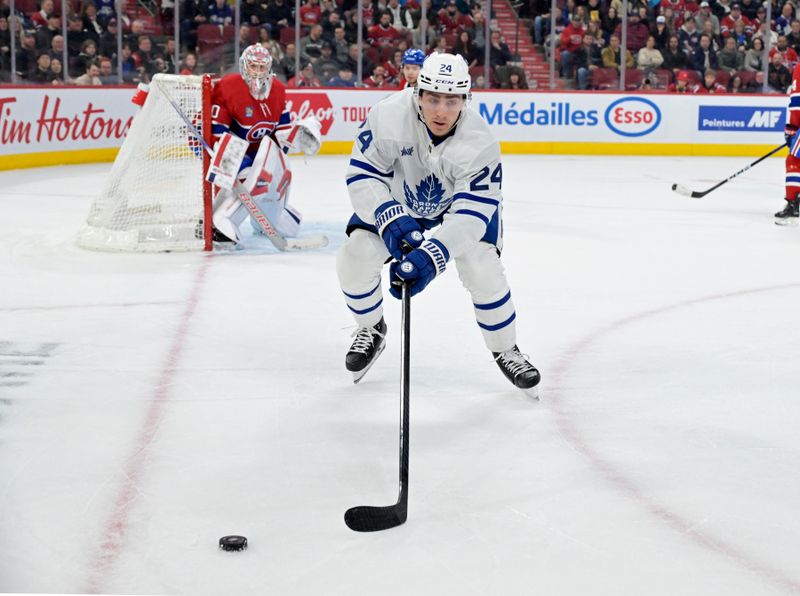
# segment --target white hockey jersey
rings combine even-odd
[[[452,257],[456,257],[474,247],[481,239],[502,248],[501,195],[502,173],[499,145],[492,135],[488,126],[478,113],[466,106],[453,133],[437,145],[433,144],[426,127],[419,117],[413,97],[413,89],[408,88],[394,94],[375,105],[358,131],[346,176],[349,193],[356,217],[369,226],[375,226],[375,208],[392,199],[403,205],[405,212],[419,221],[426,230],[441,224],[432,234],[425,234],[442,242]]]

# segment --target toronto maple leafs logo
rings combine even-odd
[[[401,147],[400,157],[401,156],[412,156],[414,147],[412,146],[410,147]]]
[[[422,216],[428,216],[437,213],[442,207],[441,202],[444,196],[445,191],[440,181],[434,174],[431,174],[420,181],[416,188],[416,192],[413,192],[404,180],[403,185],[404,193],[407,205],[415,212]]]

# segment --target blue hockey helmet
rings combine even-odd
[[[425,59],[425,54],[420,49],[410,48],[403,53],[401,64],[407,64],[423,66],[422,65]]]

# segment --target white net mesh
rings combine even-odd
[[[203,149],[162,91],[161,86],[194,125],[202,132],[202,121],[210,114],[203,114],[203,93],[202,76],[159,75],[155,77],[144,105],[134,120],[103,189],[92,206],[85,226],[79,234],[78,244],[86,248],[111,251],[149,251],[202,250],[204,246],[202,223],[204,204],[204,182]]]

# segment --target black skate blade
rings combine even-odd
[[[404,524],[407,518],[407,510],[396,505],[382,507],[370,506],[359,506],[349,509],[345,512],[344,519],[345,523],[351,530],[359,532],[370,532],[386,530]]]
[[[365,368],[360,371],[356,371],[352,372],[353,376],[353,383],[356,384],[360,381],[376,361],[385,348],[385,341],[379,348],[375,355],[371,361]]]

